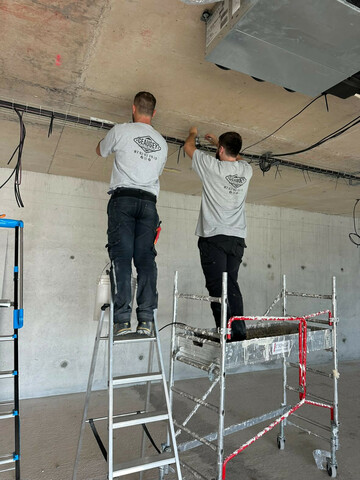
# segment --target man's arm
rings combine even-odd
[[[96,148],[96,152],[98,156],[102,156],[100,150],[100,145],[101,141],[100,140]]]
[[[105,158],[112,153],[114,153],[114,149],[120,137],[122,130],[122,125],[114,125],[108,132],[104,138],[97,144],[96,151],[97,155]],[[101,148],[99,147],[101,143]]]
[[[188,137],[187,138],[184,145],[184,149],[187,155],[192,159],[194,153],[196,149],[196,138],[198,134],[198,128],[194,126],[190,128]]]

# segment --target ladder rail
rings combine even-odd
[[[177,353],[175,349],[176,335],[177,311],[178,297],[178,271],[176,271],[174,277],[173,300],[173,313],[171,331],[170,354],[169,377],[169,401],[171,413],[173,410],[173,403],[174,399],[173,390],[175,379],[175,358]],[[167,445],[171,444],[170,443],[170,433],[168,428],[167,435]]]
[[[219,391],[220,389],[219,410],[218,442],[217,447],[217,479],[222,480],[222,472],[224,456],[224,434],[225,412],[225,399],[226,377],[226,368],[225,364],[226,346],[227,320],[227,282],[228,278],[227,273],[224,272],[222,276],[222,286],[221,309],[221,324],[220,341],[221,351],[220,374]]]
[[[114,310],[113,295],[111,295],[110,312],[108,338],[108,455],[107,459],[108,465],[108,480],[113,480],[114,465],[113,464],[113,413],[114,406],[113,397],[114,390],[113,379],[113,337],[114,315]]]
[[[173,453],[175,457],[175,462],[177,473],[178,480],[182,480],[182,476],[181,472],[178,452],[177,447],[174,425],[170,403],[169,392],[168,390],[164,364],[162,356],[159,334],[157,323],[157,309],[154,312],[154,322],[155,332],[157,347],[157,354],[158,360],[162,374],[162,380],[167,410],[169,414],[169,424],[170,436],[172,441],[172,445]]]
[[[83,441],[83,437],[87,420],[88,410],[91,391],[92,388],[96,362],[98,353],[99,346],[99,342],[103,325],[103,321],[105,313],[105,310],[102,309],[100,319],[98,323],[96,335],[94,345],[91,363],[84,406],[80,431],[78,443],[76,456],[73,471],[73,475],[72,480],[76,480],[80,456],[81,449]]]
[[[149,348],[148,368],[148,372],[152,371],[153,360],[154,354],[154,344],[155,343],[151,342]],[[151,382],[147,382],[146,392],[145,407],[145,411],[148,411],[148,407],[150,403],[151,387]],[[146,438],[147,438],[145,429],[144,428],[142,432],[141,449],[141,457],[142,459],[145,455],[146,445]],[[142,480],[143,476],[143,471],[141,471],[139,476],[140,480]]]

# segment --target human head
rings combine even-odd
[[[219,159],[219,152],[222,146],[225,154],[230,157],[236,158],[240,152],[242,145],[242,139],[240,135],[236,132],[227,132],[220,135],[218,143],[218,148],[216,157]]]
[[[133,105],[133,118],[135,113],[140,116],[150,117],[150,120],[154,116],[155,112],[156,100],[154,96],[149,92],[141,91],[136,94],[134,98]]]

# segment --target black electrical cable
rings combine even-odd
[[[182,325],[187,327],[190,325],[180,322],[172,322],[170,323],[169,323],[160,328],[159,331],[160,332],[167,327],[173,325]]]
[[[270,134],[258,141],[250,145],[243,149],[241,153],[243,153],[248,149],[264,141],[276,133],[287,124],[292,120],[298,116],[312,104],[317,100],[323,96],[323,94],[322,94],[315,98],[302,108],[301,110],[286,121]]]
[[[24,112],[20,113],[15,107],[14,110],[19,117],[20,131],[20,138],[19,143],[7,163],[9,165],[17,152],[17,161],[15,166],[12,172],[8,178],[0,187],[0,189],[4,187],[15,174],[14,185],[14,191],[16,202],[19,207],[24,207],[20,192],[21,179],[22,175],[22,155],[26,134],[26,129],[22,117]]]
[[[51,118],[48,131],[48,139],[52,133],[53,129],[53,125],[54,119],[55,118],[54,113],[53,113],[51,117]]]
[[[300,150],[291,152],[281,153],[282,154],[277,153],[273,153],[272,156],[277,157],[289,156],[298,154],[306,152],[315,148],[325,143],[330,140],[335,138],[341,135],[347,131],[360,123],[360,115],[349,122],[333,132],[332,132],[310,146]]]
[[[4,187],[2,186],[5,186],[12,177],[14,175],[15,171],[16,166],[13,170],[13,171],[7,179],[0,187],[0,189]]]
[[[146,424],[142,424],[142,427],[150,442],[157,452],[157,453],[161,454],[161,451],[156,444],[150,433],[150,432],[147,427]],[[138,413],[140,413],[139,411]]]
[[[142,424],[142,427],[145,433],[152,445],[159,454],[161,454],[161,451],[157,446],[153,438],[152,437],[150,432],[145,424]],[[180,322],[172,322],[165,325],[161,328],[160,327],[159,332],[163,330],[165,328],[172,325],[181,325],[188,326],[187,324]],[[139,413],[141,412],[136,412]]]
[[[356,217],[355,215],[356,207],[360,199],[357,199],[354,205],[353,212],[354,231],[355,232],[350,233],[349,236],[350,241],[358,247],[360,246],[360,236],[357,231],[356,224]],[[353,239],[355,238],[356,240]]]

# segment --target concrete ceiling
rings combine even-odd
[[[305,95],[287,92],[282,88],[265,82],[260,83],[241,73],[222,70],[204,60],[205,44],[205,25],[200,19],[204,6],[187,5],[178,0],[28,0],[0,0],[0,40],[2,48],[0,59],[0,98],[43,108],[118,122],[129,121],[133,95],[140,90],[149,90],[156,96],[158,103],[154,126],[165,135],[185,140],[190,125],[198,125],[201,137],[208,132],[219,134],[228,130],[237,130],[242,134],[245,147],[261,139],[306,105],[311,99]],[[104,131],[55,122],[52,136],[47,137],[49,121],[24,114],[27,133],[23,156],[23,168],[32,171],[103,181],[109,181],[113,158],[101,159],[95,155],[95,146],[104,135]],[[249,191],[248,200],[253,203],[288,207],[333,214],[350,215],[355,199],[360,197],[360,186],[318,174],[307,174],[285,167],[273,168],[265,175],[254,165],[254,175]],[[353,97],[343,100],[329,95],[329,113],[322,98],[272,137],[249,150],[253,153],[293,151],[306,147],[360,115],[360,98]],[[360,125],[340,137],[306,153],[288,158],[295,162],[350,173],[360,172]],[[170,144],[167,168],[161,179],[161,189],[195,195],[201,194],[201,186],[196,174],[192,172],[190,159],[178,154],[178,147]],[[4,167],[18,142],[19,130],[15,113],[0,110],[0,166]]]

